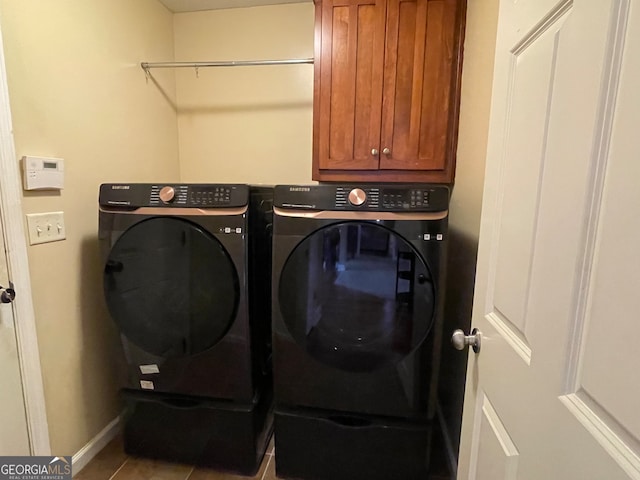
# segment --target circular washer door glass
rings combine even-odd
[[[130,341],[147,352],[162,357],[180,357],[192,355],[209,349],[225,335],[235,317],[239,299],[239,283],[237,273],[227,252],[217,239],[194,223],[176,217],[154,217],[133,225],[120,236],[112,248],[104,268],[104,292],[109,311],[122,332]]]
[[[428,266],[410,243],[390,230],[377,224],[358,222],[350,222],[330,225],[314,232],[297,245],[283,266],[279,286],[279,306],[287,328],[299,346],[315,359],[327,365],[348,371],[365,372],[396,364],[402,360],[425,339],[434,321],[435,300],[434,285]]]

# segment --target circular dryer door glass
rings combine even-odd
[[[234,319],[239,299],[239,285],[237,273],[228,254],[219,241],[196,224],[177,218],[154,217],[133,225],[121,235],[111,250],[104,269],[104,292],[109,311],[122,332],[130,341],[147,352],[162,357],[179,357],[192,355],[209,349],[224,336]]]
[[[435,306],[434,284],[427,265],[409,242],[385,227],[373,223],[351,222],[324,227],[305,238],[290,255],[282,269],[279,288],[279,304],[285,324],[296,342],[318,361],[343,370],[365,372],[396,364],[401,361],[426,338],[433,323]]]

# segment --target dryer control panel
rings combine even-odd
[[[102,206],[132,208],[149,207],[214,208],[242,207],[248,205],[249,195],[249,186],[244,184],[158,184],[101,184],[100,189],[99,204]]]
[[[280,185],[275,187],[274,200],[275,206],[282,208],[290,208],[320,210],[377,211],[411,212],[409,211],[428,212],[444,211],[448,209],[449,197],[449,188],[442,185],[418,184],[390,184],[328,185],[324,184],[304,186],[296,185]]]

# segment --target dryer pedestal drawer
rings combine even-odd
[[[273,416],[271,409],[271,393],[264,394],[255,405],[237,405],[230,402],[218,402],[203,398],[123,390],[122,395],[126,404],[126,413],[124,425],[124,447],[127,454],[212,468],[250,476],[256,473],[260,465],[272,432]]]

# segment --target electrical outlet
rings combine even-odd
[[[26,214],[30,245],[32,245],[63,240],[66,238],[66,231],[64,221],[64,214],[61,212],[53,212],[34,214]]]

